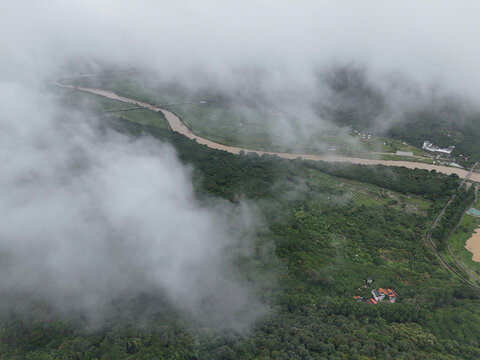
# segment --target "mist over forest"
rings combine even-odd
[[[476,358],[480,344],[474,334],[480,327],[478,279],[467,271],[472,287],[442,268],[433,250],[446,252],[467,206],[474,203],[475,182],[458,191],[459,176],[379,165],[357,165],[284,159],[273,154],[260,156],[255,151],[336,156],[384,156],[388,140],[432,165],[439,160],[421,151],[426,139],[440,147],[455,146],[450,161],[467,172],[480,157],[480,51],[477,44],[479,2],[407,1],[396,4],[374,1],[182,1],[43,0],[24,2],[5,0],[0,5],[0,215],[0,357],[7,359],[215,359],[254,359],[387,358],[391,348],[395,356],[461,358]],[[164,105],[200,135],[227,146],[253,146],[239,155],[206,147],[171,130],[164,114],[119,116],[127,105],[103,100],[81,89],[101,89],[153,105]],[[352,294],[362,286],[368,274],[401,292],[400,303],[373,306],[353,302]],[[445,203],[456,195],[457,199],[434,235],[435,247],[427,248],[426,235]],[[360,135],[376,138],[376,144],[366,146]],[[462,232],[470,234],[476,224],[473,219]],[[212,125],[194,119],[203,115]],[[461,335],[452,335],[452,323]]]

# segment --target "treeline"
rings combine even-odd
[[[467,166],[473,164],[480,156],[480,141],[478,141],[480,134],[480,115],[476,114],[474,115],[467,113],[458,106],[446,104],[435,109],[424,109],[423,111],[413,112],[406,115],[405,120],[391,127],[386,134],[390,137],[397,138],[406,141],[415,146],[420,147],[426,139],[438,146],[443,147],[454,145],[453,156],[463,155],[463,157],[457,157],[457,159],[462,165]]]
[[[447,245],[447,241],[452,231],[460,220],[463,213],[470,204],[474,201],[475,195],[474,187],[472,186],[468,191],[460,189],[453,200],[447,207],[444,214],[435,228],[432,232],[432,238],[440,250],[444,249]]]
[[[434,170],[430,171],[422,169],[409,169],[405,167],[391,167],[380,165],[364,165],[345,163],[334,163],[319,161],[305,161],[305,165],[309,167],[326,173],[331,175],[373,184],[387,189],[405,194],[412,194],[421,195],[426,198],[434,200],[440,197],[453,193],[459,184],[459,179],[458,175],[454,174],[448,176],[438,173]]]
[[[361,165],[342,162],[304,161],[291,161],[272,155],[259,156],[255,153],[249,153],[245,155],[234,155],[227,152],[215,150],[198,144],[182,135],[166,130],[144,125],[133,124],[127,121],[121,121],[115,120],[114,125],[120,131],[136,135],[148,134],[164,141],[172,143],[176,149],[181,160],[194,166],[194,181],[205,191],[213,195],[227,198],[232,201],[240,194],[253,198],[273,195],[272,190],[272,185],[281,179],[289,181],[301,174],[308,168],[317,170],[333,176],[365,182],[404,194],[414,194],[433,200],[444,198],[452,194],[458,186],[460,181],[458,175],[454,174],[448,176],[437,172],[420,169],[410,169],[403,167],[392,167],[380,165]]]
[[[249,153],[245,155],[236,155],[223,151],[211,149],[204,145],[200,145],[184,136],[175,132],[146,125],[138,125],[125,120],[112,119],[108,121],[109,125],[121,132],[135,136],[148,135],[173,145],[181,161],[187,164],[193,165],[193,179],[198,195],[207,194],[222,197],[235,202],[239,196],[258,198],[273,196],[275,191],[273,187],[279,180],[292,180],[297,175],[304,170],[302,163],[297,163],[275,156],[259,156],[255,153]]]
[[[191,360],[234,360],[261,360],[358,359],[478,359],[480,352],[475,346],[469,345],[461,346],[453,339],[440,339],[425,331],[420,324],[398,323],[389,323],[377,315],[384,310],[396,312],[396,308],[383,304],[377,307],[367,307],[362,304],[334,304],[342,311],[344,305],[370,315],[362,318],[349,314],[350,310],[344,311],[345,315],[329,313],[314,304],[309,304],[294,312],[278,312],[258,323],[253,334],[245,336],[228,332],[215,334],[211,333],[203,334],[190,330],[179,324],[165,323],[154,330],[131,326],[117,326],[109,328],[99,335],[69,331],[61,324],[44,328],[38,326],[33,330],[31,324],[23,322],[25,333],[18,335],[34,337],[28,352],[1,352],[6,355],[3,359],[50,360],[153,360],[168,359]],[[50,330],[51,341],[42,343],[38,338],[39,334],[46,334]],[[403,308],[402,312],[416,312],[416,306]],[[4,350],[8,345],[0,343],[0,349]]]
[[[401,121],[397,121],[381,133],[377,130],[378,126],[377,121],[384,114],[389,112],[385,95],[378,87],[369,80],[366,70],[360,67],[342,66],[332,70],[326,79],[326,83],[334,95],[336,101],[329,106],[322,106],[322,101],[317,102],[319,115],[330,119],[333,123],[384,136],[405,141],[417,147],[421,147],[424,141],[428,140],[438,146],[445,147],[452,145],[456,146],[453,156],[464,155],[456,158],[464,166],[472,165],[480,156],[480,113],[458,98],[445,96],[432,99],[426,99],[422,105],[414,109],[407,109],[402,115]]]

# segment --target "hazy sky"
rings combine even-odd
[[[353,61],[364,63],[379,73],[399,71],[424,84],[439,83],[454,91],[478,97],[480,76],[476,68],[480,60],[480,49],[475,44],[480,25],[476,18],[480,8],[478,1],[404,1],[400,2],[378,1],[190,1],[119,1],[107,0],[77,1],[40,1],[22,2],[2,1],[0,26],[3,70],[8,71],[13,66],[47,69],[53,73],[66,61],[74,59],[90,59],[148,65],[168,73],[186,74],[190,71],[204,70],[223,79],[231,75],[231,70],[240,67],[261,67],[270,71],[272,83],[290,81],[309,84],[312,70],[332,63]]]
[[[261,306],[252,295],[252,290],[231,279],[226,249],[250,241],[244,230],[251,229],[252,210],[225,204],[207,207],[194,199],[189,171],[181,165],[172,149],[149,139],[133,142],[117,134],[100,134],[96,129],[96,119],[86,112],[68,111],[58,106],[45,87],[46,80],[68,73],[74,64],[125,65],[148,69],[195,86],[197,82],[209,81],[233,89],[244,86],[242,69],[255,69],[263,74],[260,90],[266,92],[287,89],[293,94],[302,94],[315,89],[315,72],[336,64],[359,63],[369,69],[369,77],[381,85],[390,76],[409,79],[423,89],[436,86],[475,100],[480,96],[480,50],[476,42],[480,29],[478,1],[215,1],[173,1],[65,0],[31,1],[4,0],[0,4],[0,144],[0,211],[3,217],[0,231],[1,289],[27,289],[58,301],[73,297],[77,299],[74,306],[90,308],[106,303],[126,289],[136,292],[155,287],[165,292],[179,308],[196,314],[206,312],[202,305],[209,298],[226,322],[234,323],[235,316],[247,307],[261,314]]]

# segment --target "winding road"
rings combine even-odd
[[[51,84],[61,87],[78,90],[98,95],[107,98],[131,104],[157,112],[163,113],[172,130],[194,140],[198,143],[214,149],[226,151],[234,154],[253,152],[259,155],[267,154],[272,155],[276,155],[283,158],[292,159],[301,158],[307,160],[334,162],[349,162],[354,164],[395,166],[404,167],[412,169],[416,168],[421,169],[432,170],[449,175],[456,174],[461,178],[466,178],[468,175],[469,180],[480,182],[480,173],[470,173],[466,170],[452,167],[414,162],[370,159],[325,155],[303,154],[275,152],[261,151],[225,145],[206,139],[194,134],[182,121],[177,115],[170,111],[163,108],[133,99],[118,95],[111,91],[101,89],[75,86],[56,82]]]

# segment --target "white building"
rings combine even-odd
[[[455,148],[455,146],[450,146],[447,148],[439,148],[439,147],[434,145],[428,141],[424,141],[422,148],[428,151],[446,154],[446,155],[450,155],[451,153]]]
[[[372,294],[374,299],[378,302],[379,301],[383,301],[385,297],[385,294],[382,292],[378,292],[380,291],[376,290],[377,289],[371,291]]]

